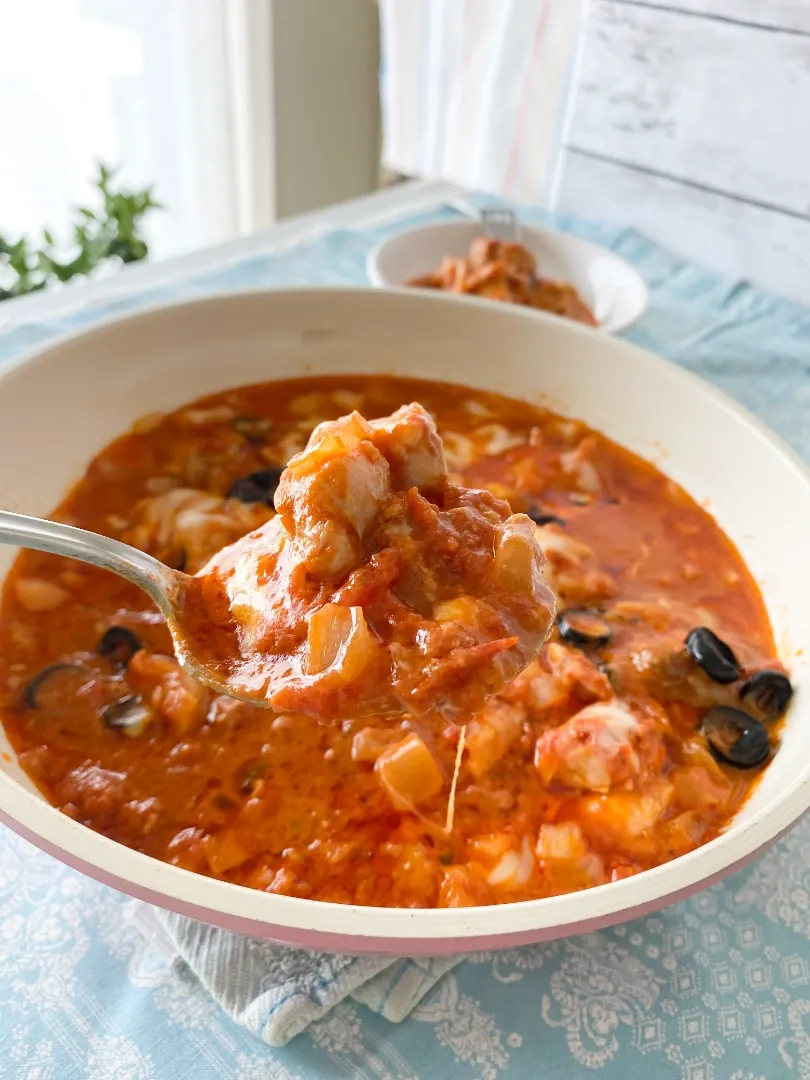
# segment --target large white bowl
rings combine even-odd
[[[697,889],[741,864],[788,829],[810,806],[810,569],[803,525],[810,517],[810,480],[802,463],[779,440],[740,408],[693,376],[628,344],[573,324],[509,306],[416,291],[310,290],[239,294],[157,309],[109,322],[0,369],[0,507],[46,515],[83,471],[90,457],[139,417],[238,384],[300,374],[386,372],[449,380],[542,401],[591,424],[643,456],[658,461],[670,476],[707,504],[738,547],[764,592],[783,655],[799,690],[779,750],[749,802],[725,834],[695,852],[633,878],[575,894],[503,906],[450,910],[370,909],[272,895],[205,878],[148,858],[89,830],[48,806],[18,766],[6,741],[0,738],[0,818],[27,838],[68,863],[124,891],[163,906],[228,928],[291,943],[351,952],[437,954],[531,942],[605,925],[641,914]],[[6,573],[14,552],[2,549],[0,575]]]
[[[644,314],[649,304],[649,291],[643,279],[629,263],[604,247],[555,230],[520,226],[520,242],[532,253],[543,276],[572,283],[593,312],[600,330],[615,334],[627,328]],[[454,221],[411,228],[392,236],[370,252],[367,259],[367,273],[372,284],[381,287],[399,287],[436,269],[446,255],[459,259],[467,254],[474,239],[482,233],[480,223],[472,221]]]

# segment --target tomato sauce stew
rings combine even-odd
[[[778,743],[779,723],[792,695],[758,590],[735,549],[707,512],[658,470],[584,425],[505,397],[441,383],[384,377],[341,377],[270,382],[213,395],[169,414],[146,417],[100,453],[52,517],[140,546],[168,564],[195,573],[221,548],[270,520],[281,471],[318,424],[357,410],[369,418],[385,416],[409,402],[419,402],[435,417],[453,483],[487,489],[533,519],[559,614],[540,656],[465,723],[463,751],[457,754],[462,729],[437,713],[392,719],[367,715],[329,724],[215,695],[178,667],[165,624],[144,594],[125,581],[95,568],[36,552],[22,552],[5,583],[0,618],[0,716],[22,766],[51,803],[85,825],[157,859],[253,888],[323,901],[405,907],[459,906],[517,901],[574,891],[633,875],[694,849],[719,834],[742,804]],[[447,828],[448,801],[456,758],[460,757],[452,829]]]
[[[216,673],[215,689],[280,712],[304,713],[326,724],[366,716],[441,714],[450,722],[464,724],[535,657],[549,635],[556,600],[543,576],[544,556],[531,519],[488,491],[451,484],[434,419],[417,403],[412,403],[370,424],[359,412],[317,425],[304,451],[293,458],[282,474],[274,498],[276,517],[217,553],[195,577],[186,577],[175,622],[184,649]]]

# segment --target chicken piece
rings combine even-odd
[[[464,722],[537,655],[554,617],[554,598],[543,577],[544,560],[530,520],[487,491],[468,490],[448,482],[442,446],[431,415],[415,403],[371,424],[357,413],[317,426],[303,452],[290,460],[276,492],[277,517],[216,556],[199,574],[184,615],[186,640],[207,649],[205,661],[216,666],[240,695],[264,699],[279,711],[306,713],[320,719],[433,711]]]
[[[390,491],[390,468],[385,456],[374,446],[372,429],[357,412],[337,421],[322,423],[315,428],[304,451],[290,461],[278,485],[275,501],[281,524],[288,535],[294,538],[297,550],[297,561],[311,574],[321,579],[340,578],[360,562],[361,542]]]
[[[57,788],[61,806],[70,805],[73,809],[72,816],[95,827],[112,828],[118,820],[121,806],[126,800],[127,778],[126,773],[105,769],[89,760],[57,780]]]
[[[132,523],[121,536],[122,540],[151,554],[170,565],[176,566],[194,573],[217,551],[260,526],[272,516],[273,511],[260,503],[245,503],[194,489],[177,488],[162,494],[142,500],[135,506]]]
[[[558,642],[551,642],[546,649],[545,655],[553,678],[565,697],[575,697],[587,703],[597,700],[606,701],[614,695],[607,676],[580,650],[570,648]]]
[[[563,720],[580,707],[598,700],[607,700],[615,695],[609,680],[583,652],[552,641],[546,647],[541,657],[531,663],[498,695],[499,699],[521,706],[530,719],[545,723]]]
[[[632,788],[655,774],[663,765],[665,754],[659,722],[648,716],[640,716],[619,699],[588,705],[559,727],[547,731],[538,738],[535,750],[535,765],[545,785],[555,783],[585,791],[606,792],[615,787]]]
[[[698,708],[709,708],[718,704],[736,705],[738,688],[723,686],[713,681],[697,666],[684,650],[685,633],[674,632],[646,642],[631,649],[628,653],[617,656],[616,669],[618,678],[623,678],[625,685],[634,684],[642,687],[645,692],[665,700],[680,701]]]
[[[431,417],[421,406],[411,404],[401,408],[389,417],[372,421],[370,426],[374,443],[390,465],[392,486],[401,489],[416,487],[423,491],[428,491],[433,487],[441,487],[446,479],[447,470],[441,441]]]

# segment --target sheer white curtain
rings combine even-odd
[[[134,185],[155,183],[157,198],[167,206],[167,213],[154,212],[146,227],[155,255],[161,256],[213,243],[234,235],[240,216],[232,120],[233,92],[229,0],[0,0],[0,232],[38,234],[44,224],[63,236],[68,205],[86,201],[96,158],[124,166],[121,179]]]
[[[560,152],[570,120],[588,0],[428,0],[380,0],[383,53],[382,103],[384,136],[383,160],[390,170],[412,176],[440,177],[468,187],[529,202],[554,204],[559,174]]]
[[[368,192],[376,186],[379,160],[377,87],[378,25],[374,0],[4,0],[0,0],[0,233],[39,235],[43,225],[63,237],[68,206],[87,200],[96,159],[123,165],[122,180],[131,185],[152,184],[167,212],[155,212],[146,224],[154,258],[187,251],[257,230],[279,218]]]

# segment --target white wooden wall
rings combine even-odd
[[[683,255],[810,304],[810,0],[593,0],[575,111],[565,155],[559,208],[584,216],[631,224]]]

